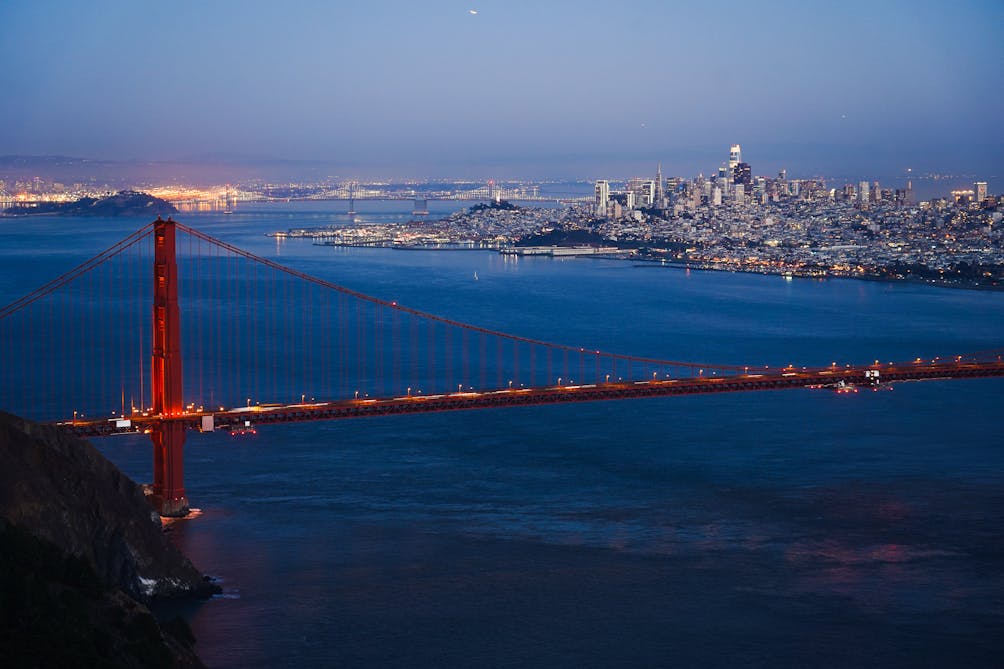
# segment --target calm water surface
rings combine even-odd
[[[1004,380],[903,383],[890,392],[845,395],[805,390],[524,408],[265,427],[253,438],[190,434],[186,445],[188,494],[201,513],[171,526],[172,536],[200,568],[222,580],[224,596],[185,610],[209,666],[484,667],[637,666],[999,666],[1004,636]],[[232,215],[184,214],[178,219],[227,241],[337,283],[438,314],[532,337],[663,358],[745,364],[815,364],[928,357],[999,347],[1004,339],[1004,294],[855,281],[816,281],[647,267],[606,260],[508,259],[485,252],[444,253],[314,247],[304,239],[275,243],[264,231],[345,221],[332,203],[246,207]],[[137,228],[146,220],[0,219],[0,303],[8,301]],[[98,440],[98,446],[134,479],[151,479],[149,440],[130,436]],[[359,205],[365,220],[407,220],[411,202]]]

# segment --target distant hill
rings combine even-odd
[[[128,216],[160,216],[174,214],[178,211],[171,203],[148,194],[134,191],[121,191],[113,195],[101,198],[84,197],[74,202],[62,203],[33,203],[29,205],[15,205],[4,210],[2,214],[14,216],[48,214],[71,216],[96,216],[105,217]]]
[[[522,208],[505,200],[500,200],[498,201],[491,201],[487,203],[479,203],[469,208],[469,212],[479,212],[488,210],[521,211]]]

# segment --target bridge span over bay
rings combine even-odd
[[[270,424],[460,410],[813,387],[841,392],[879,391],[896,382],[1004,376],[1004,348],[945,358],[904,356],[905,362],[774,367],[703,363],[631,355],[528,338],[457,321],[353,290],[258,256],[175,221],[158,219],[36,290],[0,309],[0,407],[91,437],[134,431],[150,433],[153,443],[152,501],[163,516],[185,515],[189,505],[184,486],[184,443],[186,430],[245,432]]]

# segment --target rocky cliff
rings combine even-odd
[[[186,643],[187,632],[182,622],[177,635],[159,628],[145,604],[157,599],[208,595],[217,590],[163,535],[159,517],[150,510],[141,487],[124,475],[89,443],[50,426],[40,425],[0,411],[0,568],[3,588],[0,597],[0,656],[11,657],[33,644],[50,654],[81,643],[100,657],[109,653],[130,660],[132,651],[147,656],[145,666],[200,666]],[[133,666],[131,660],[107,666]],[[38,642],[51,636],[55,645]]]

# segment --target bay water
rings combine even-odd
[[[189,434],[186,445],[186,486],[196,514],[166,526],[175,542],[225,589],[218,599],[178,608],[194,628],[198,652],[211,667],[900,666],[996,666],[1004,649],[1004,379],[901,383],[891,392],[839,394],[821,390],[797,390],[516,408],[259,427],[256,435]],[[948,356],[1004,344],[1004,293],[849,280],[813,280],[689,270],[603,259],[508,258],[488,251],[428,252],[314,246],[309,240],[266,238],[269,231],[345,223],[344,204],[327,202],[244,205],[228,216],[210,212],[182,213],[176,219],[244,249],[347,287],[446,317],[533,338],[657,358],[746,365],[822,365]],[[0,218],[0,303],[7,303],[148,222],[141,219]],[[133,435],[96,440],[96,445],[135,480],[151,480],[149,438]],[[363,221],[407,220],[411,202],[356,203]],[[433,217],[458,205],[429,202]]]

